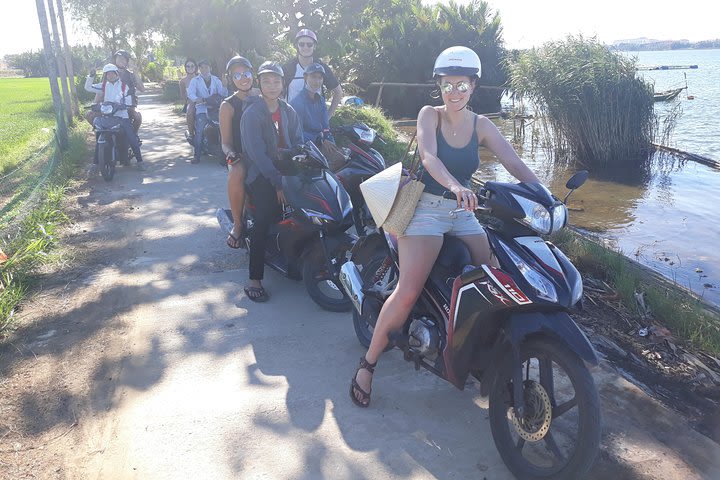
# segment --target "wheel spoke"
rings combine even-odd
[[[517,442],[516,444],[516,448],[519,452],[522,451],[523,448],[525,444],[525,440],[521,437],[519,437]]]
[[[554,408],[553,407],[552,417],[553,419],[557,418],[566,413],[570,410],[577,406],[577,401],[575,396],[572,399]]]
[[[552,360],[546,357],[546,358],[539,359],[539,368],[540,384],[545,390],[549,396],[553,407],[556,405],[556,401],[554,393],[554,380],[553,375]]]
[[[549,432],[545,435],[544,440],[550,451],[552,452],[556,459],[563,463],[567,460],[559,448],[551,432]]]

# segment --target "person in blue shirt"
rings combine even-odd
[[[187,98],[195,104],[195,122],[194,157],[191,163],[198,163],[200,159],[202,147],[202,137],[204,129],[207,123],[207,108],[206,101],[214,95],[219,95],[225,98],[228,94],[227,89],[223,86],[221,81],[218,77],[211,74],[211,66],[208,60],[201,60],[198,64],[201,73],[191,80],[187,89]]]
[[[303,142],[312,141],[318,144],[318,137],[322,135],[323,140],[328,140],[334,143],[332,136],[329,131],[329,114],[325,98],[322,94],[322,89],[326,74],[323,66],[318,63],[312,63],[305,69],[304,76],[304,87],[290,102],[300,118],[302,123],[303,137]]]

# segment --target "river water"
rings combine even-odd
[[[571,224],[594,233],[614,245],[626,255],[650,267],[716,304],[720,304],[720,249],[716,248],[720,237],[720,221],[716,201],[720,204],[720,172],[701,164],[656,158],[650,176],[639,181],[623,183],[590,178],[584,186],[573,194],[569,202]],[[656,92],[685,85],[685,72],[690,94],[696,98],[689,101],[684,90],[674,102],[656,103],[656,112],[661,116],[679,102],[683,111],[668,145],[692,153],[698,154],[720,161],[720,60],[720,50],[686,50],[688,51],[636,52],[640,65],[684,65],[697,64],[700,68],[690,70],[640,71],[639,75],[654,83]],[[552,164],[541,149],[533,148],[527,139],[518,149],[521,157],[560,198],[565,192],[564,183],[573,172]],[[488,151],[482,149],[479,176],[483,180],[513,181]],[[513,121],[501,120],[497,125],[508,137],[512,137]]]

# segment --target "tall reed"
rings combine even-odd
[[[586,166],[645,165],[652,150],[652,142],[658,125],[653,112],[653,86],[636,76],[636,61],[613,52],[593,39],[569,36],[564,41],[550,42],[539,48],[523,52],[509,65],[511,85],[515,92],[533,103],[545,129],[549,153],[554,158],[567,161],[573,159]]]

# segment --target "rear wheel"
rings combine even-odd
[[[98,167],[104,180],[111,181],[115,172],[115,164],[112,157],[113,147],[112,143],[101,143],[98,153]]]
[[[601,432],[598,394],[591,375],[579,357],[560,342],[547,338],[531,339],[521,346],[521,354],[525,408],[524,414],[520,418],[515,412],[513,398],[512,361],[508,358],[501,366],[490,393],[489,404],[490,423],[494,441],[503,461],[518,479],[529,480],[567,480],[583,478],[592,466],[598,452]]]

